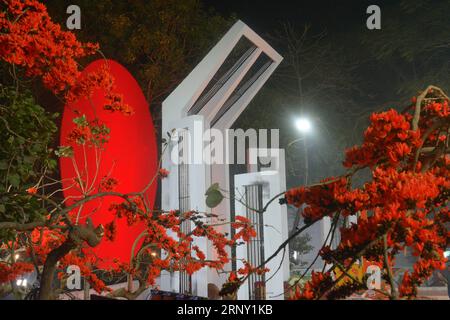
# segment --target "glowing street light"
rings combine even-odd
[[[311,131],[312,126],[310,121],[306,118],[298,118],[295,123],[296,127],[300,132],[305,133]]]
[[[295,125],[298,131],[302,133],[302,137],[292,142],[287,146],[289,146],[298,141],[303,141],[304,153],[305,171],[305,175],[304,184],[307,185],[308,183],[309,167],[307,141],[306,143],[307,137],[307,133],[311,131],[312,129],[312,125],[309,119],[305,117],[300,117],[295,120]]]
[[[19,279],[16,281],[16,285],[18,286],[25,287],[27,286],[27,279]]]

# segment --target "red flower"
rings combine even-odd
[[[78,144],[83,145],[91,139],[91,131],[89,127],[90,126],[77,126],[71,130],[68,135],[67,138],[68,141],[71,142]]]
[[[112,178],[103,177],[100,183],[100,189],[106,191],[111,191],[117,186],[118,182],[116,179]]]
[[[114,220],[104,226],[104,230],[105,234],[104,235],[106,239],[112,242],[115,240],[117,233],[117,225],[115,221],[116,220]]]
[[[27,189],[26,192],[30,194],[36,194],[38,190],[36,187],[31,187]]]
[[[198,246],[193,246],[193,249],[196,253],[197,257],[201,260],[205,260],[206,258],[206,257],[203,251],[200,250]]]
[[[233,238],[234,241],[241,239],[245,241],[249,241],[252,237],[253,238],[257,236],[256,230],[253,227],[249,219],[245,217],[239,215],[235,217],[235,222],[231,223],[231,227],[237,230]]]
[[[169,174],[169,171],[168,170],[164,168],[160,168],[158,174],[159,172],[159,176],[162,178],[166,178]]]
[[[82,58],[93,54],[97,51],[98,45],[90,43],[83,44],[77,40],[73,33],[62,31],[60,26],[52,22],[44,5],[34,0],[10,0],[6,2],[7,12],[0,15],[0,26],[2,30],[0,37],[0,59],[24,68],[27,75],[31,77],[40,76],[45,86],[55,93],[59,93],[74,85],[80,73],[76,59]]]
[[[0,262],[0,284],[14,280],[18,277],[24,274],[32,272],[34,269],[33,265],[29,263],[20,262],[16,262],[12,265],[7,265],[6,263]]]

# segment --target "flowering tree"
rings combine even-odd
[[[14,84],[0,87],[0,122],[3,126],[0,171],[2,180],[0,184],[0,284],[9,283],[21,275],[34,271],[39,275],[39,299],[50,299],[57,295],[54,278],[56,272],[64,283],[63,270],[70,265],[79,265],[82,274],[98,292],[110,291],[95,271],[98,261],[93,249],[102,241],[115,241],[116,219],[125,219],[129,225],[144,223],[146,229],[136,240],[136,247],[143,239],[141,246],[132,250],[129,262],[118,262],[109,270],[112,274],[125,271],[129,278],[139,281],[139,289],[126,288],[110,293],[132,299],[153,283],[162,270],[193,272],[205,267],[221,270],[230,260],[226,249],[254,236],[256,231],[246,218],[238,216],[231,226],[237,230],[233,239],[218,232],[209,221],[212,215],[206,212],[155,211],[146,203],[145,192],[147,188],[169,174],[165,169],[159,167],[146,187],[139,192],[121,193],[114,191],[118,182],[112,175],[98,180],[94,188],[86,186],[83,172],[76,173],[70,186],[81,190],[81,196],[71,201],[61,196],[60,182],[50,175],[56,166],[56,157],[73,157],[77,146],[89,146],[101,153],[108,142],[108,128],[97,119],[86,119],[82,110],[67,138],[71,143],[52,151],[50,144],[56,129],[52,115],[48,115],[33,100],[22,79],[36,79],[57,96],[67,102],[77,101],[80,97],[90,97],[99,88],[105,92],[105,105],[101,107],[111,112],[133,117],[133,108],[125,103],[121,94],[117,92],[107,66],[82,78],[78,61],[98,53],[98,45],[78,41],[73,33],[62,31],[59,25],[52,22],[44,5],[35,0],[0,0],[0,58],[10,69]],[[295,232],[269,257],[259,266],[252,266],[246,262],[236,273],[230,273],[229,280],[222,289],[222,295],[233,294],[251,273],[264,273],[266,263],[284,250],[290,241],[312,225],[325,218],[332,219],[330,232],[319,254],[328,266],[321,272],[314,272],[311,279],[293,297],[299,299],[343,298],[366,285],[348,273],[356,261],[362,258],[380,266],[391,288],[379,292],[391,298],[414,297],[417,287],[436,269],[442,269],[445,264],[444,251],[449,241],[448,223],[450,217],[448,208],[449,186],[449,98],[437,87],[428,87],[404,112],[390,111],[373,114],[362,145],[347,151],[344,165],[349,171],[344,176],[327,179],[319,184],[292,189],[285,193],[282,202],[299,207],[306,205],[302,213],[306,225]],[[81,206],[106,196],[118,198],[110,208],[116,218],[106,225],[94,225],[90,219],[80,220],[77,213]],[[412,273],[405,273],[400,287],[395,285],[392,271],[395,255],[408,246],[417,258]],[[216,258],[212,261],[193,243],[196,237],[205,237],[216,250]],[[358,223],[341,229],[339,245],[331,247],[341,217],[358,216]],[[371,179],[360,188],[352,184],[353,178],[364,171],[371,173]],[[195,226],[190,233],[184,233],[179,225],[188,220]],[[163,256],[155,255],[155,249],[164,252]],[[262,213],[279,195],[264,206]],[[351,280],[337,286],[345,277]]]
[[[448,204],[450,181],[450,161],[449,150],[450,119],[449,98],[438,87],[430,86],[417,97],[407,109],[400,113],[395,110],[372,114],[369,126],[364,134],[363,144],[347,150],[344,166],[350,170],[344,176],[327,179],[316,185],[295,188],[286,192],[283,202],[296,206],[307,205],[302,213],[306,226],[296,232],[295,236],[326,216],[332,219],[332,229],[318,255],[330,266],[321,272],[313,272],[312,278],[302,289],[298,289],[294,297],[298,299],[343,298],[358,290],[367,288],[364,282],[348,273],[355,262],[362,258],[383,269],[383,278],[390,284],[390,290],[377,290],[391,299],[414,297],[417,292],[416,288],[436,270],[445,268],[444,252],[449,243],[448,223],[450,219]],[[412,272],[406,272],[399,286],[395,284],[392,270],[396,254],[409,247],[417,258]],[[336,247],[331,246],[339,217],[357,216],[358,223],[340,229],[340,242]],[[370,170],[371,178],[361,187],[352,186],[352,178],[363,170]],[[335,285],[345,278],[349,280],[340,285]]]
[[[92,147],[100,153],[108,142],[109,129],[97,119],[89,119],[79,110],[80,116],[74,120],[75,126],[66,139],[71,143],[52,151],[50,144],[56,129],[53,123],[53,116],[46,114],[34,101],[28,92],[21,92],[26,84],[21,78],[40,79],[45,87],[67,103],[76,101],[81,97],[91,97],[96,89],[102,89],[105,94],[105,110],[131,117],[134,109],[125,103],[121,94],[116,92],[113,77],[109,74],[107,64],[98,71],[81,76],[79,60],[93,55],[98,52],[98,44],[79,42],[73,33],[64,31],[51,20],[44,5],[35,0],[0,0],[0,59],[9,65],[15,85],[7,88],[2,96],[1,116],[6,129],[5,133],[9,148],[3,156],[10,161],[0,163],[0,171],[5,180],[5,186],[0,189],[2,200],[0,207],[0,284],[11,282],[21,275],[35,271],[39,280],[38,299],[52,299],[58,295],[54,282],[56,271],[63,283],[65,267],[78,264],[82,274],[97,292],[111,291],[94,271],[99,261],[92,249],[102,241],[115,241],[116,219],[126,219],[128,225],[145,224],[145,231],[136,239],[129,262],[117,262],[109,271],[113,273],[126,272],[129,278],[139,281],[139,288],[135,291],[130,287],[110,293],[114,296],[136,297],[155,281],[162,270],[183,271],[191,274],[204,267],[221,270],[230,261],[226,248],[248,239],[256,233],[247,218],[241,217],[231,225],[238,231],[232,239],[218,232],[209,222],[212,215],[205,212],[154,211],[146,201],[145,192],[150,186],[170,173],[161,167],[141,192],[120,193],[113,191],[118,181],[111,176],[99,179],[93,188],[87,187],[85,173],[77,171],[69,187],[81,190],[81,196],[74,199],[61,198],[61,183],[50,175],[56,164],[55,157],[74,157],[75,145]],[[91,219],[79,219],[78,209],[89,202],[107,196],[119,199],[109,208],[116,218],[106,225],[94,225]],[[216,258],[212,261],[193,243],[196,237],[205,237],[216,250]],[[180,224],[188,220],[195,226],[190,233],[181,232]],[[15,131],[14,122],[27,123],[28,127],[21,131]],[[155,249],[164,252],[164,256],[155,255]],[[16,154],[18,149],[23,157],[19,159]],[[136,246],[143,239],[142,247]],[[27,166],[21,165],[28,160]]]
[[[279,204],[288,204],[299,208],[305,225],[299,228],[280,245],[277,250],[260,264],[259,269],[284,251],[290,242],[314,224],[324,219],[331,219],[331,227],[325,240],[315,259],[289,289],[292,299],[338,299],[347,297],[356,291],[368,289],[365,279],[354,276],[351,272],[356,263],[364,261],[380,267],[383,279],[388,283],[389,289],[375,289],[378,295],[392,299],[416,297],[417,287],[432,275],[433,271],[445,269],[446,260],[444,253],[450,242],[450,233],[448,229],[450,214],[448,205],[450,185],[450,149],[449,145],[450,127],[449,97],[439,88],[430,85],[419,96],[412,99],[411,105],[401,112],[394,110],[371,114],[369,127],[365,131],[362,145],[347,150],[344,165],[349,170],[345,175],[326,179],[317,184],[294,188],[271,199],[259,213],[264,212],[270,204],[284,194]],[[413,266],[413,272],[405,272],[399,286],[395,282],[393,271],[396,255],[408,247],[417,259]],[[243,282],[248,279],[248,275],[237,276],[233,273],[222,291],[226,293],[235,292]],[[322,272],[312,272],[311,279],[302,286],[298,286],[320,256],[325,263]],[[355,186],[352,180],[360,173],[370,173],[371,178],[360,187]],[[352,216],[357,217],[357,222],[339,229],[339,221]],[[331,246],[339,230],[340,236],[339,244]]]

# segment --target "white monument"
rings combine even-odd
[[[260,200],[262,206],[272,196],[286,189],[284,166],[284,153],[280,150],[276,169],[258,173],[257,166],[250,167],[248,175],[230,177],[229,164],[215,162],[209,163],[203,159],[204,150],[208,143],[201,140],[206,130],[213,129],[227,137],[225,131],[229,129],[282,61],[282,57],[259,36],[242,22],[238,21],[232,27],[162,104],[162,131],[165,139],[167,132],[171,132],[177,143],[171,143],[164,153],[162,166],[170,171],[170,175],[162,181],[162,194],[161,205],[164,210],[178,209],[182,211],[196,210],[202,212],[211,212],[230,221],[230,199],[224,199],[219,206],[211,210],[205,204],[205,192],[214,183],[218,183],[222,189],[230,190],[230,180],[235,179],[236,188],[242,191],[256,184],[262,193]],[[161,290],[186,293],[208,297],[208,282],[220,287],[226,279],[226,275],[220,275],[214,270],[204,268],[190,277],[182,272],[162,272],[160,280]],[[269,230],[264,227],[258,235],[262,252],[267,256],[287,237],[287,216],[285,207],[279,205],[275,202],[264,215],[268,220],[264,223],[273,224],[274,228]],[[276,269],[282,263],[282,268],[266,283],[265,298],[282,293],[283,283],[289,276],[287,253],[284,260],[275,259],[269,267]],[[252,259],[256,264],[264,257],[251,255],[247,247],[239,247],[236,254],[241,258]],[[254,298],[254,288],[249,289],[249,281],[240,289],[239,298],[250,299]],[[213,252],[204,239],[195,239],[195,244],[213,259]],[[228,138],[222,150],[214,150],[215,154],[225,154],[225,161],[229,156]],[[190,160],[184,163],[174,160],[174,156]],[[181,226],[185,231],[189,231],[192,225]],[[240,210],[239,215],[245,215],[245,210],[236,206]],[[229,232],[229,226],[222,228],[221,232]],[[254,201],[255,199],[245,198],[244,201]],[[226,269],[231,270],[231,263]]]

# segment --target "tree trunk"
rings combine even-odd
[[[51,251],[46,260],[44,266],[40,283],[39,300],[49,300],[53,299],[53,289],[52,287],[54,275],[58,261],[75,248],[76,248],[76,244],[70,240],[66,240],[62,245]]]
[[[52,287],[54,275],[58,261],[66,255],[72,250],[83,244],[85,242],[91,247],[97,246],[101,241],[104,231],[102,224],[95,228],[90,218],[88,218],[85,226],[76,226],[71,229],[67,240],[62,245],[51,251],[46,260],[44,266],[40,285],[39,300],[48,300],[53,299],[53,289]]]

